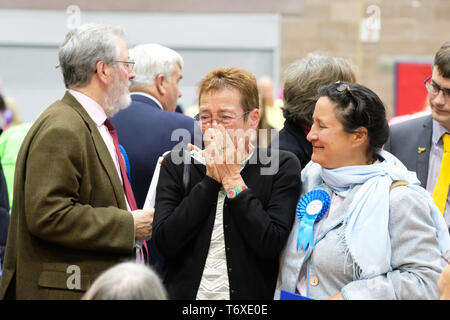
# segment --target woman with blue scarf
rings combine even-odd
[[[408,171],[396,157],[381,149],[389,134],[384,105],[376,94],[362,85],[338,82],[319,89],[318,99],[313,116],[313,125],[307,137],[313,146],[312,160],[302,171],[302,193],[297,209],[297,215],[286,246],[280,258],[280,267],[274,299],[279,299],[290,293],[314,299],[439,299],[438,280],[445,264],[439,255],[450,248],[450,237],[444,220],[429,194],[420,185],[415,173]]]

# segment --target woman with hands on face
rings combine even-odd
[[[158,249],[165,259],[163,280],[171,299],[272,299],[275,288],[279,255],[286,242],[294,217],[294,213],[300,189],[299,161],[290,152],[270,152],[253,146],[260,118],[258,90],[255,77],[245,70],[234,68],[219,68],[211,71],[201,80],[199,94],[199,116],[205,149],[199,150],[191,146],[189,153],[189,184],[186,191],[183,186],[183,174],[185,165],[180,161],[181,153],[171,152],[162,162],[156,197],[153,238]]]

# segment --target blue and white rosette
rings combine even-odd
[[[325,191],[321,189],[315,189],[305,194],[299,201],[296,210],[297,217],[300,219],[300,223],[297,240],[297,252],[301,244],[303,251],[307,250],[308,245],[314,248],[314,240],[313,227],[315,222],[320,220],[328,211],[330,204],[330,195]]]

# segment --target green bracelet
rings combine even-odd
[[[247,187],[248,186],[244,185],[243,186],[231,188],[227,191],[227,197],[231,199],[236,197],[239,193],[247,189]]]

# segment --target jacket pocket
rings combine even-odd
[[[48,263],[43,265],[43,267],[39,277],[38,283],[39,287],[60,289],[66,290],[86,291],[91,284],[91,276],[82,272],[84,271],[77,265],[73,265],[61,263]]]

